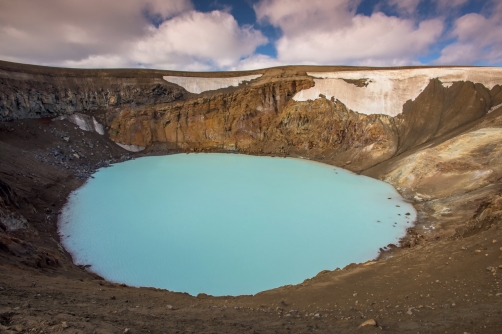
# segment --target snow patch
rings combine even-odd
[[[222,78],[189,77],[173,76],[164,76],[163,79],[167,81],[178,85],[186,89],[188,92],[198,94],[207,91],[215,90],[223,88],[227,88],[233,86],[239,86],[242,82],[249,81],[262,77],[262,73],[257,75],[253,75],[236,77]]]
[[[131,152],[139,152],[145,149],[145,147],[136,145],[129,145],[123,144],[116,142],[115,142],[117,145]]]
[[[98,134],[103,135],[105,134],[103,125],[98,122],[97,121],[93,116],[92,118],[94,129]]]
[[[95,132],[103,136],[105,133],[103,125],[98,122],[95,117],[79,113],[74,113],[70,115],[65,115],[55,118],[55,120],[67,120],[76,125],[81,129],[85,131]]]
[[[502,84],[502,68],[491,67],[493,68],[428,68],[393,70],[366,70],[331,72],[307,72],[308,75],[314,78],[315,86],[299,92],[292,98],[296,101],[316,100],[322,93],[328,100],[332,97],[342,102],[351,110],[365,114],[383,114],[391,116],[396,116],[402,112],[402,108],[406,101],[415,99],[426,87],[431,79],[438,78],[442,82],[444,87],[450,87],[455,81],[469,81],[482,84],[490,90],[497,84]],[[365,80],[366,86],[358,86],[350,82],[356,80]]]
[[[490,113],[501,107],[502,107],[502,104],[499,104],[495,106],[490,109],[487,113]]]
[[[362,149],[362,152],[368,152],[372,150],[375,144],[373,142],[373,144],[366,146]]]

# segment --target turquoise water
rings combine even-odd
[[[77,264],[91,265],[91,270],[109,280],[135,286],[149,286],[193,294],[231,295],[250,294],[288,284],[297,284],[323,270],[331,270],[355,262],[363,262],[377,257],[380,247],[397,242],[417,216],[413,207],[402,200],[394,188],[386,183],[331,166],[304,160],[227,154],[179,154],[166,156],[140,158],[101,169],[79,189],[72,193],[59,218],[59,229],[64,245]]]

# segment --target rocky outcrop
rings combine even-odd
[[[27,118],[55,117],[62,115],[69,115],[75,112],[84,112],[127,105],[148,105],[173,101],[182,98],[187,94],[185,90],[158,77],[143,78],[139,77],[123,77],[118,80],[116,75],[112,73],[95,71],[89,75],[85,70],[63,71],[54,70],[55,73],[34,71],[30,74],[30,66],[22,69],[0,61],[0,121],[8,121]]]
[[[312,81],[306,78],[294,78],[259,83],[249,88],[144,108],[131,108],[107,112],[107,122],[111,139],[123,144],[147,147],[154,144],[161,144],[168,148],[187,150],[228,150],[259,154],[300,156],[334,164],[349,166],[353,170],[361,171],[412,149],[435,138],[448,134],[484,116],[499,98],[500,86],[495,86],[491,91],[481,85],[468,82],[458,82],[446,88],[438,79],[433,79],[416,99],[405,104],[402,113],[395,117],[379,114],[366,115],[351,111],[339,100],[321,98],[305,101],[295,101],[291,99],[297,92],[312,86]]]
[[[445,88],[439,80],[434,79],[414,101],[408,101],[403,107],[403,113],[395,117],[395,121],[400,140],[398,154],[409,150],[434,138],[448,133],[480,118],[485,115],[499,98],[498,93],[500,86],[495,86],[491,91],[482,85],[469,82],[457,82]]]
[[[494,128],[490,127],[472,131],[462,134],[433,147],[425,148],[396,162],[390,172],[383,175],[383,180],[398,185],[403,189],[412,190],[419,197],[431,199],[454,196],[480,188],[484,187],[497,181],[497,176],[502,174],[502,132],[502,128]]]
[[[17,211],[20,207],[21,203],[21,199],[19,197],[12,189],[8,184],[0,180],[0,229],[4,231],[11,231],[28,228],[28,223],[25,217]]]
[[[266,144],[270,151],[278,145],[283,152],[296,156],[302,156],[339,165],[350,165],[352,169],[361,170],[388,159],[394,155],[397,148],[398,139],[396,134],[396,130],[391,117],[383,115],[366,115],[353,112],[349,110],[340,102],[322,98],[313,101],[293,103],[281,114],[275,124],[270,127],[267,138],[273,138]]]
[[[127,109],[114,111],[107,113],[107,122],[111,139],[120,143],[142,146],[148,146],[154,143],[166,143],[168,147],[184,149],[236,149],[256,151],[262,141],[266,141],[266,130],[274,122],[297,91],[308,87],[312,84],[311,80],[294,79],[274,82],[235,91],[231,93],[218,94],[211,96],[203,96],[186,101],[146,108]]]

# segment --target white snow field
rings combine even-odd
[[[105,134],[104,128],[102,124],[101,124],[92,116],[87,115],[76,112],[72,114],[60,116],[53,120],[67,120],[76,125],[81,129],[85,131],[97,132],[98,134],[103,135]]]
[[[325,95],[327,99],[333,97],[343,103],[351,110],[365,114],[383,114],[395,116],[402,112],[402,108],[406,101],[415,99],[428,84],[431,79],[438,78],[447,88],[457,81],[471,81],[475,83],[480,83],[490,89],[498,84],[502,84],[502,68],[498,67],[473,68],[465,67],[456,68],[429,68],[385,70],[366,70],[331,72],[307,72],[308,75],[314,78],[315,86],[299,92],[292,98],[296,101],[305,101],[318,99],[320,94]],[[366,87],[359,87],[352,83],[347,82],[342,79],[351,80],[365,80]]]
[[[115,142],[117,145],[131,152],[139,152],[145,149],[145,147],[144,146],[132,145],[120,144],[122,143]]]
[[[178,85],[184,88],[191,93],[199,94],[203,92],[208,91],[231,87],[240,85],[243,81],[250,81],[258,78],[262,76],[262,73],[257,75],[252,75],[235,77],[225,78],[216,78],[194,77],[168,76],[164,76],[163,79],[167,81]]]

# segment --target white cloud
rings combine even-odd
[[[491,64],[502,62],[502,34],[499,33],[502,31],[502,2],[494,7],[490,17],[486,17],[480,14],[474,13],[467,14],[459,18],[455,22],[454,27],[451,33],[452,37],[456,38],[456,42],[450,44],[441,50],[441,56],[436,62],[440,64],[474,64],[480,62]]]
[[[279,27],[286,34],[296,34],[305,31],[314,32],[318,30],[325,30],[326,28],[337,29],[349,24],[361,0],[332,0],[328,1],[322,0],[262,0],[254,6],[258,20],[262,22],[268,22],[273,25]]]
[[[388,4],[396,8],[400,14],[405,14],[412,15],[417,14],[417,10],[421,2],[423,4],[426,2],[423,0],[387,0]],[[458,8],[466,4],[470,0],[431,0],[432,4],[436,6],[438,13],[445,13],[445,10]]]
[[[266,36],[249,26],[240,26],[231,14],[222,10],[205,13],[194,11],[190,0],[122,0],[119,7],[115,2],[96,0],[78,1],[56,0],[32,1],[26,0],[0,1],[0,59],[50,65],[78,67],[145,67],[194,70],[222,69],[237,65],[240,59],[251,55],[258,46],[267,42]],[[150,22],[152,18],[163,22],[157,27]]]
[[[167,64],[172,63],[189,65],[193,61],[213,64],[220,69],[235,65],[242,57],[251,55],[258,46],[267,42],[266,38],[258,31],[249,26],[239,27],[233,16],[226,12],[216,11],[205,13],[191,11],[166,21],[158,28],[151,28],[147,37],[135,44],[131,54],[132,58],[144,64]]]
[[[92,55],[84,59],[78,60],[67,60],[63,61],[60,65],[64,67],[83,68],[127,68],[134,67],[130,60],[122,56],[110,54],[103,55]]]
[[[363,0],[261,0],[253,6],[259,23],[268,23],[280,29],[283,34],[274,42],[278,57],[256,54],[257,47],[269,42],[262,32],[250,26],[240,26],[228,8],[203,14],[195,10],[191,0],[121,0],[119,5],[116,1],[88,0],[84,1],[70,0],[0,0],[0,59],[21,62],[60,66],[96,68],[101,67],[142,67],[200,71],[252,69],[290,64],[332,64],[382,66],[417,65],[419,57],[428,53],[431,47],[447,37],[456,40],[442,49],[438,64],[471,64],[481,61],[489,63],[502,62],[502,13],[502,3],[498,0],[486,0],[492,7],[485,6],[484,14],[472,13],[458,18],[450,31],[444,33],[443,17],[454,17],[469,0],[431,0],[441,17],[425,19],[419,17],[419,9],[425,0],[378,0],[373,8],[374,12],[369,16],[355,13]],[[378,11],[393,6],[399,16],[390,16]]]
[[[280,27],[284,34],[276,43],[279,61],[290,64],[298,63],[325,64],[380,64],[385,65],[408,64],[416,63],[419,55],[428,51],[429,47],[435,43],[443,31],[443,24],[441,20],[435,19],[422,21],[417,25],[414,20],[388,16],[380,12],[374,13],[370,16],[356,15],[353,7],[354,1],[344,0],[329,1],[329,6],[325,1],[313,0],[305,0],[295,1],[295,6],[286,6],[284,0],[263,0],[255,6],[257,17],[261,20],[266,20],[275,26]]]
[[[157,28],[150,26],[146,34],[128,45],[127,51],[117,54],[91,56],[83,60],[66,62],[66,66],[85,67],[139,67],[172,69],[196,71],[206,71],[217,68],[222,69],[236,66],[242,57],[249,57],[259,45],[266,43],[267,39],[259,32],[248,26],[239,27],[233,16],[225,12],[215,11],[208,13],[189,11],[164,22]]]
[[[52,0],[37,1],[27,0],[17,0],[15,1],[0,1],[0,58],[26,62],[43,63],[57,63],[68,60],[77,61],[87,57],[123,51],[127,43],[143,35],[145,27],[149,24],[146,13],[164,18],[168,18],[193,8],[190,0],[171,0],[167,2],[162,0],[122,0],[119,5],[116,1],[88,0],[84,1]]]

